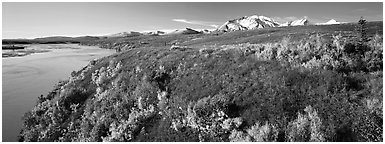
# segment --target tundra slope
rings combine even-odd
[[[316,34],[309,37],[306,32],[290,36],[290,29],[270,29],[227,33],[215,35],[190,35],[118,38],[88,43],[102,45],[113,43],[107,47],[114,48],[121,47],[121,45],[146,41],[146,44],[137,44],[135,48],[126,46],[123,52],[91,62],[81,70],[73,73],[69,80],[61,82],[47,95],[39,98],[36,107],[25,115],[23,129],[20,136],[20,141],[383,141],[382,134],[382,32],[378,29],[382,24],[369,27],[370,41],[366,43],[367,49],[362,49],[348,41],[353,39],[349,33],[336,34],[328,29],[322,34]],[[262,43],[242,43],[259,36],[268,38],[276,32],[280,34],[279,41],[266,40]],[[170,46],[163,45],[177,41],[183,46],[170,50]],[[303,35],[307,35],[307,39],[297,39]],[[233,37],[232,41],[226,39]]]

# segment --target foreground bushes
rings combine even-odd
[[[290,38],[286,37],[279,43],[255,44],[248,44],[230,45],[224,47],[228,49],[240,49],[246,54],[253,54],[257,59],[264,60],[275,60],[279,61],[284,65],[289,65],[293,67],[316,68],[321,68],[345,73],[354,72],[373,72],[382,70],[382,53],[383,49],[382,36],[377,34],[368,42],[362,45],[353,43],[340,35],[333,36],[332,42],[329,42],[320,35],[311,35],[309,39],[304,40],[297,42],[291,42]]]

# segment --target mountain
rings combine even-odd
[[[226,22],[216,30],[219,31],[223,31],[227,32],[228,31],[245,30],[256,29],[268,27],[275,27],[279,26],[279,23],[268,17],[264,16],[253,15],[251,16],[246,16],[236,19],[230,20]]]
[[[281,27],[288,26],[290,26],[291,22],[290,20],[290,22],[286,22],[282,24],[278,25]]]
[[[296,21],[291,22],[290,26],[295,26],[304,25],[308,25],[309,23],[309,19],[308,21],[305,17],[304,19],[294,20]]]
[[[310,23],[308,19],[304,18],[302,19],[301,19],[293,21],[286,22],[282,24],[278,25],[281,27],[286,26],[296,26],[305,25],[309,25]]]
[[[172,31],[168,33],[165,33],[169,35],[174,34],[197,34],[202,33],[200,31],[189,28],[184,28],[186,29],[180,29],[173,31]]]
[[[129,37],[143,35],[139,32],[131,31],[127,32],[123,32],[114,34],[106,35],[106,37]]]
[[[339,22],[333,19],[330,20],[325,23],[319,23],[316,25],[327,25],[340,24],[345,23],[343,22]]]

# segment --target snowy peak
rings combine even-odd
[[[289,25],[293,26],[306,25],[310,24],[309,23],[309,21],[305,18],[303,19],[296,20],[290,23],[292,24]]]
[[[253,15],[251,16],[246,16],[236,19],[227,21],[221,26],[216,30],[221,31],[228,31],[245,30],[256,29],[270,27],[275,27],[279,26],[279,23],[276,22],[272,19],[268,17],[264,16]]]
[[[339,22],[333,19],[330,20],[325,23],[317,23],[317,25],[328,25],[341,24],[346,23],[344,22]]]
[[[326,23],[332,24],[333,23],[337,23],[337,21],[333,19],[332,19],[327,22]]]
[[[325,23],[327,25],[337,24],[341,24],[341,22],[337,22],[336,20],[332,19]]]
[[[296,21],[290,21],[279,25],[280,27],[287,26],[298,26],[305,25],[309,25],[310,23],[308,19],[304,18],[305,19],[294,20]]]
[[[288,26],[290,26],[291,22],[290,20],[290,22],[286,22],[282,24],[278,25],[281,27]]]
[[[167,33],[168,34],[197,34],[202,33],[200,31],[192,29],[193,28],[184,28],[186,29],[181,29],[177,30]]]

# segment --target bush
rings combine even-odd
[[[266,125],[261,125],[258,121],[257,123],[247,130],[247,132],[253,139],[253,141],[258,142],[268,142],[277,141],[278,137],[278,130],[274,125],[270,125],[267,121],[265,124]]]
[[[316,142],[320,142],[325,141],[324,134],[325,133],[321,131],[322,124],[321,120],[318,116],[317,111],[316,111],[310,106],[309,106],[305,108],[306,115],[303,115],[299,113],[297,119],[292,122],[288,125],[287,136],[287,140],[292,142],[296,141],[303,142],[311,141]]]

